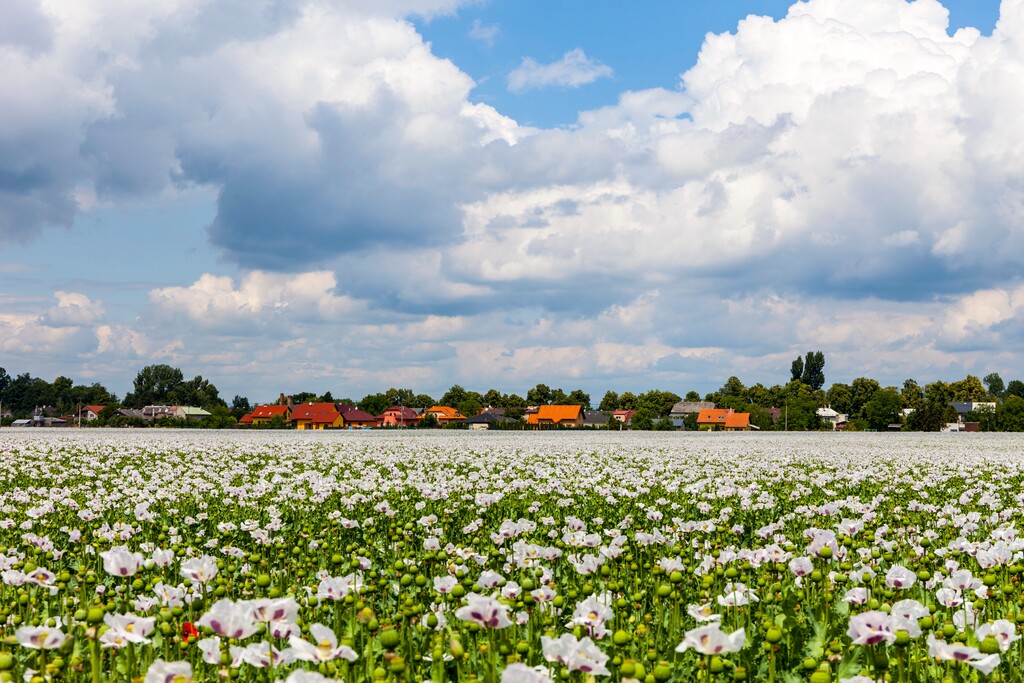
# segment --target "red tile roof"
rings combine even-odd
[[[256,407],[251,414],[253,418],[271,418],[276,415],[280,415],[287,418],[289,407],[285,405],[266,405]]]
[[[725,424],[729,414],[733,413],[733,409],[715,408],[713,409],[702,409],[699,414],[697,420],[698,424]]]
[[[725,429],[747,429],[750,425],[749,423],[750,413],[737,413],[733,412],[726,416],[725,425]]]
[[[371,422],[376,423],[377,417],[363,410],[352,408],[354,409],[344,410],[340,413],[346,423],[363,422]]]
[[[301,420],[310,421],[316,423],[331,423],[338,419],[339,413],[334,403],[303,403],[293,407],[291,414],[291,421],[297,421]]]

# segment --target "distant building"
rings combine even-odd
[[[537,412],[527,415],[527,425],[536,428],[577,428],[583,426],[583,410],[581,405],[544,405],[538,407]]]
[[[824,407],[817,409],[816,414],[822,421],[830,423],[833,430],[844,429],[848,422],[848,415],[839,413],[830,407]]]

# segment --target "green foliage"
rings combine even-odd
[[[814,391],[821,389],[824,385],[825,381],[824,369],[825,365],[825,358],[823,352],[819,351],[811,351],[806,354],[802,374],[800,378],[802,382],[810,387]]]
[[[377,393],[365,396],[357,405],[359,409],[376,416],[384,412],[394,404],[390,400],[388,395],[384,393]]]
[[[1016,379],[1010,381],[1007,386],[1004,394],[1008,396],[1010,395],[1024,398],[1024,382]]]
[[[889,424],[901,422],[902,397],[899,392],[891,387],[877,391],[864,407],[864,415],[870,428],[880,431],[887,429]]]
[[[652,414],[647,408],[640,408],[633,416],[629,427],[634,430],[652,430],[654,427],[654,419]]]
[[[618,393],[612,390],[608,390],[604,395],[598,407],[598,410],[607,412],[617,410],[619,409],[619,397]]]
[[[804,374],[804,361],[802,356],[798,356],[791,364],[791,381],[801,381]]]
[[[1024,431],[1024,398],[1014,395],[1009,395],[997,409],[995,418],[996,426],[999,431]]]
[[[533,388],[527,391],[526,399],[527,405],[545,405],[550,403],[552,394],[551,389],[545,384],[539,383]]]
[[[968,375],[967,377],[949,385],[953,401],[964,402],[971,402],[982,401],[988,396],[988,392],[980,379],[973,375]]]
[[[995,398],[1000,398],[1004,395],[1006,387],[1001,376],[997,373],[990,373],[983,378],[983,382],[991,396]]]

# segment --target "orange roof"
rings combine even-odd
[[[83,407],[84,409],[92,412],[97,415],[106,407],[102,405],[88,405]]]
[[[726,424],[729,415],[733,413],[733,409],[716,408],[712,409],[701,409],[697,420],[698,424]]]
[[[464,417],[459,411],[454,408],[446,406],[434,406],[425,411],[427,413],[433,413],[437,414],[438,419],[464,419]]]
[[[725,426],[728,429],[740,428],[744,429],[750,426],[749,423],[750,414],[746,413],[738,413],[732,412],[726,417]]]
[[[291,414],[291,420],[296,421],[302,420],[311,421],[315,423],[331,423],[338,419],[339,414],[334,403],[303,403],[293,407]]]
[[[527,424],[539,424],[540,421],[548,421],[556,424],[562,422],[572,422],[576,420],[581,416],[582,410],[582,406],[578,405],[544,405],[539,407],[537,412],[528,416]]]
[[[251,414],[253,418],[271,418],[276,415],[287,417],[289,409],[287,405],[266,405],[256,407]]]
[[[253,416],[251,412],[242,416],[239,420],[239,424],[251,424],[253,421]]]

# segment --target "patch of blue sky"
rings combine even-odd
[[[647,2],[622,2],[618,0],[496,0],[463,8],[457,15],[415,21],[417,28],[432,45],[433,53],[450,60],[477,81],[472,99],[489,104],[524,125],[551,127],[572,125],[580,112],[614,104],[624,91],[654,88],[678,89],[682,73],[694,65],[707,33],[734,32],[739,21],[752,14],[782,19],[794,3],[789,0],[658,0]],[[596,64],[608,67],[611,73],[575,87],[556,85],[510,90],[508,76],[527,58],[541,65],[558,62],[573,50],[580,50]],[[967,25],[990,35],[999,14],[999,0],[943,0],[950,13],[950,34]]]

